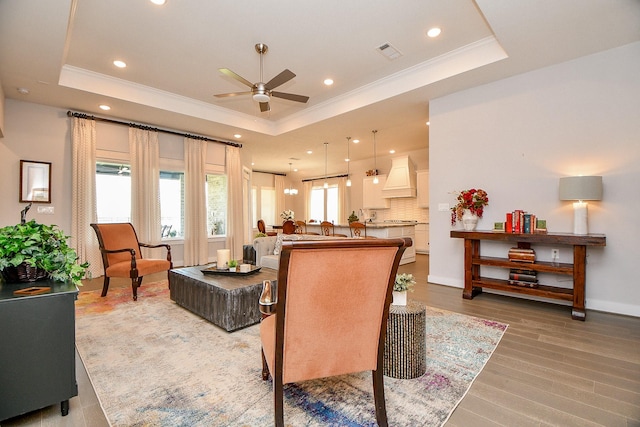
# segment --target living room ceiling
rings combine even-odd
[[[392,149],[400,153],[428,147],[429,100],[467,88],[640,40],[640,2],[636,0],[550,0],[524,1],[502,0],[411,0],[352,2],[333,0],[312,3],[289,0],[265,0],[253,2],[213,2],[209,0],[168,0],[162,7],[145,0],[60,0],[44,2],[16,0],[0,0],[0,81],[6,97],[128,121],[138,122],[241,143],[251,150],[255,170],[288,172],[290,161],[305,178],[324,175],[324,142],[328,142],[328,174],[345,173],[346,136],[363,141],[350,149],[352,160],[369,159],[373,154],[371,130],[377,129],[377,148],[379,157]],[[265,42],[270,49],[264,56],[264,83],[287,68],[297,75],[274,90],[311,97],[306,104],[271,97],[271,111],[263,113],[250,95],[217,99],[216,94],[251,90],[246,86],[218,71],[221,67],[230,69],[252,83],[260,81],[260,58],[253,45]],[[391,61],[377,49],[388,43],[402,54]],[[441,35],[431,39],[425,32],[434,26],[442,29]],[[117,58],[128,63],[123,70],[112,65]],[[322,84],[327,77],[334,80],[332,87]],[[107,112],[98,109],[104,103],[112,108]]]

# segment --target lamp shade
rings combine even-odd
[[[559,185],[559,200],[578,200],[582,201],[587,200],[602,200],[603,187],[602,186],[602,176],[576,176],[572,177],[566,177],[560,178]]]

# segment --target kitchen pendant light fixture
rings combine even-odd
[[[296,195],[298,194],[298,190],[292,187],[292,186],[290,181],[289,188],[285,188],[284,191],[285,195]],[[290,176],[292,173],[292,164],[293,163],[289,162],[290,168]]]
[[[373,180],[373,184],[377,184],[379,183],[377,167],[376,148],[376,136],[377,130],[372,130],[373,135],[374,149],[374,171],[375,175]]]
[[[346,137],[347,139],[347,146],[348,150],[347,157],[346,162],[347,160],[347,168],[348,166],[347,173],[347,178],[346,185],[347,187],[351,187],[352,183],[350,177],[350,148],[349,146],[351,137]]]
[[[326,189],[328,188],[327,173],[327,156],[328,142],[326,142],[324,143],[325,147],[325,179],[324,186],[322,186]]]

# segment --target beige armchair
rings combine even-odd
[[[387,426],[383,378],[383,362],[386,327],[393,286],[400,259],[406,247],[411,246],[411,239],[344,239],[313,241],[283,241],[277,284],[277,295],[261,295],[260,306],[265,307],[275,302],[275,314],[264,318],[260,326],[263,358],[263,380],[271,375],[274,384],[275,426],[284,426],[283,384],[370,370],[372,374],[376,418],[379,426]]]

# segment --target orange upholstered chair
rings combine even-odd
[[[166,244],[152,245],[139,242],[133,225],[129,223],[113,223],[97,224],[90,224],[95,231],[98,239],[104,267],[104,282],[101,296],[107,296],[110,277],[131,278],[132,284],[133,300],[137,300],[137,288],[141,285],[143,276],[157,272],[168,271],[172,268],[171,251],[170,245]],[[165,247],[167,251],[167,259],[143,259],[140,247],[153,248]]]
[[[260,326],[263,360],[263,379],[273,378],[275,426],[284,426],[283,384],[364,371],[372,371],[376,418],[379,426],[387,426],[383,379],[383,356],[388,314],[396,274],[401,257],[406,247],[411,245],[411,238],[392,239],[352,239],[283,241],[277,280],[277,297],[261,298],[261,305],[275,300],[275,314],[264,318]]]

